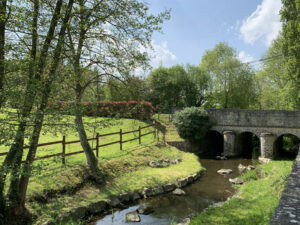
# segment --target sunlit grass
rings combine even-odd
[[[232,225],[237,225],[241,224],[246,225],[268,225],[277,206],[288,177],[291,171],[292,161],[273,161],[269,163],[262,165],[255,171],[249,171],[241,177],[247,181],[243,186],[236,186],[238,190],[237,196],[228,201],[221,207],[214,209],[210,209],[200,214],[191,220],[191,225],[205,225],[209,224]],[[258,179],[256,172],[262,177]]]

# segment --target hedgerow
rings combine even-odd
[[[82,115],[88,116],[107,117],[133,118],[140,119],[144,120],[153,118],[154,109],[151,102],[143,101],[105,101],[89,102],[85,101],[80,103]],[[48,110],[56,110],[65,112],[67,114],[74,114],[74,102],[51,101],[53,102],[48,102]]]

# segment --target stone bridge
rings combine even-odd
[[[282,135],[291,134],[299,138],[300,138],[300,111],[291,111],[269,110],[246,110],[224,109],[206,109],[210,118],[215,124],[211,131],[217,132],[224,137],[222,139],[223,154],[231,157],[240,155],[246,146],[242,144],[243,140],[248,139],[253,137],[253,134],[257,136],[260,141],[260,157],[271,159],[276,158],[278,147],[280,143],[280,138]]]

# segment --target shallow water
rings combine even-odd
[[[234,194],[234,189],[227,179],[239,176],[238,166],[240,163],[246,166],[252,164],[252,160],[242,159],[218,160],[205,159],[201,159],[200,162],[203,167],[206,168],[206,173],[195,183],[182,189],[186,192],[186,196],[175,196],[171,194],[165,194],[151,198],[141,200],[131,207],[121,210],[105,216],[95,218],[91,224],[94,225],[128,225],[132,224],[147,225],[153,224],[158,225],[167,225],[174,221],[178,222],[179,221],[194,214],[199,213],[212,204],[223,201]],[[153,208],[154,212],[149,215],[140,215],[142,221],[138,223],[125,223],[125,217],[126,213],[137,209],[142,203]],[[226,175],[221,175],[217,173],[218,170],[223,168],[228,169],[232,169],[233,173]]]

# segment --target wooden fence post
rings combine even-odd
[[[63,137],[62,142],[62,164],[65,164],[65,144],[66,146],[65,142],[66,144],[66,139],[64,135]]]
[[[156,124],[154,119],[153,121],[153,127],[154,139],[156,138]]]
[[[139,144],[141,144],[141,126],[139,126]]]
[[[99,157],[99,133],[97,133],[96,136],[96,156]]]
[[[120,129],[120,150],[122,150],[122,129]]]

